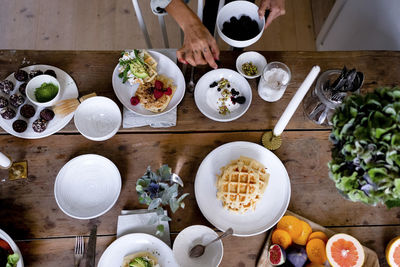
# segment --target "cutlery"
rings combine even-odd
[[[191,66],[191,70],[190,79],[187,85],[187,90],[189,93],[193,93],[194,91],[195,86],[194,79],[194,71],[195,67]]]
[[[182,179],[177,174],[173,173],[172,172],[171,179],[170,177],[172,183],[176,183],[182,187],[184,187],[184,185]]]
[[[211,241],[205,245],[201,245],[199,244],[195,246],[190,250],[189,255],[191,258],[195,258],[199,257],[203,255],[206,247],[211,244],[223,238],[232,234],[233,234],[233,230],[232,228],[228,228],[223,234]]]
[[[97,227],[95,224],[92,229],[90,234],[86,256],[86,267],[95,267],[96,246],[96,241]]]
[[[83,257],[84,251],[84,243],[83,236],[76,236],[76,239],[74,253],[74,265],[75,267],[79,267],[81,261]]]

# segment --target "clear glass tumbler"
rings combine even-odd
[[[258,93],[261,98],[266,101],[270,102],[274,102],[279,100],[283,95],[291,79],[291,74],[290,70],[284,63],[278,62],[271,62],[264,67],[258,86]]]

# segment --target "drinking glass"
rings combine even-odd
[[[263,100],[270,102],[274,102],[279,100],[283,95],[291,79],[291,74],[290,70],[284,63],[278,62],[271,62],[265,66],[262,73],[258,86],[258,93]]]

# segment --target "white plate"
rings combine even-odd
[[[290,199],[291,192],[289,176],[284,166],[277,156],[265,148],[255,143],[238,141],[225,144],[215,149],[207,155],[201,164],[198,170],[195,181],[195,194],[197,203],[201,211],[208,221],[222,231],[226,231],[230,227],[232,227],[236,236],[250,236],[259,234],[266,231],[275,225],[283,215],[287,209]],[[237,214],[224,209],[220,200],[216,198],[217,190],[216,186],[217,174],[221,173],[221,167],[225,166],[233,160],[237,159],[241,156],[251,157],[264,165],[270,175],[268,184],[262,199],[257,203],[255,211],[249,211],[243,214]]]
[[[122,79],[118,77],[119,73],[118,69],[119,67],[119,63],[114,70],[112,78],[112,83],[114,91],[117,97],[122,104],[128,109],[139,115],[153,117],[161,115],[166,113],[170,111],[176,107],[180,103],[184,96],[185,92],[185,82],[184,77],[181,71],[178,67],[172,60],[160,53],[153,51],[149,51],[152,57],[156,60],[158,64],[157,69],[158,74],[162,74],[172,79],[176,86],[176,90],[170,102],[167,107],[163,112],[159,113],[154,113],[148,110],[144,109],[140,103],[134,107],[130,102],[131,97],[134,96],[139,84],[131,85],[127,80],[126,84],[122,83]]]
[[[194,95],[195,102],[198,108],[204,115],[210,119],[221,122],[225,122],[232,121],[242,116],[248,109],[251,103],[252,99],[252,93],[251,88],[247,80],[239,74],[239,73],[229,69],[217,69],[208,72],[200,78],[196,85]],[[224,115],[220,114],[216,106],[211,103],[211,101],[217,101],[217,99],[207,99],[207,92],[210,90],[217,90],[216,87],[210,88],[210,84],[221,79],[221,78],[225,78],[229,81],[231,86],[230,88],[234,88],[240,92],[240,95],[246,97],[246,102],[243,104],[235,104],[240,106],[228,114]]]
[[[0,239],[2,239],[6,241],[10,246],[14,252],[20,255],[20,258],[18,262],[16,267],[24,267],[24,264],[22,255],[18,247],[11,237],[5,232],[4,231],[0,229]]]
[[[54,189],[55,198],[58,205],[63,212],[72,217],[78,219],[91,219],[102,215],[112,208],[119,196],[121,188],[121,177],[118,169],[112,161],[102,156],[94,154],[87,154],[73,158],[63,166],[56,177]]]
[[[173,247],[174,256],[181,267],[215,267],[219,265],[223,257],[223,245],[221,240],[213,243],[206,247],[205,251],[203,255],[197,258],[190,258],[189,253],[190,249],[199,244],[206,244],[211,241],[218,237],[218,235],[215,231],[208,227],[201,225],[194,225],[184,229],[184,230],[179,233],[174,242]]]
[[[73,113],[63,116],[56,115],[48,124],[46,130],[40,133],[36,133],[32,128],[32,123],[39,118],[40,111],[44,109],[35,105],[24,95],[25,102],[17,109],[9,105],[13,109],[18,113],[15,118],[11,120],[6,120],[0,117],[0,126],[7,132],[17,137],[28,139],[35,139],[47,137],[57,132],[63,128],[69,123],[73,116]],[[29,73],[32,70],[39,70],[43,71],[50,70],[54,70],[57,76],[57,79],[60,84],[60,99],[78,98],[78,89],[76,84],[70,75],[69,75],[64,71],[56,67],[48,65],[32,65],[21,69]],[[36,111],[35,116],[29,119],[24,118],[20,113],[20,108],[25,104],[30,104],[34,106]],[[13,122],[18,119],[21,119],[27,122],[28,126],[25,132],[21,133],[15,132],[12,127]],[[23,82],[17,81],[14,77],[14,72],[5,79],[12,81],[15,84],[14,89],[9,96],[0,91],[0,96],[5,96],[8,100],[11,94],[19,93],[19,87]]]
[[[145,251],[153,254],[157,258],[159,263],[161,267],[179,267],[174,258],[172,250],[161,240],[151,235],[140,233],[134,233],[125,235],[117,239],[112,243],[107,248],[103,253],[98,263],[97,267],[109,267],[114,266],[118,267],[121,266],[124,257],[130,254],[141,252]]]

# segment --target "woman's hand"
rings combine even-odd
[[[285,0],[261,0],[261,1],[258,12],[260,17],[264,17],[266,10],[269,10],[270,12],[267,18],[264,30],[265,29],[271,24],[273,20],[280,16],[285,14]]]
[[[220,51],[215,40],[206,27],[199,21],[193,25],[187,26],[184,30],[184,42],[182,47],[177,52],[177,57],[180,62],[186,64],[188,63],[193,66],[200,65],[208,64],[214,69],[218,67],[215,61],[219,59],[219,55]]]

